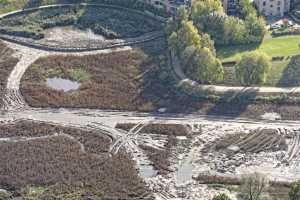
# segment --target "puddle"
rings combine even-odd
[[[273,112],[269,113],[266,113],[261,116],[262,119],[267,120],[280,120],[281,119],[281,115],[277,113]]]
[[[149,178],[154,177],[156,176],[158,172],[150,165],[142,165],[144,166],[140,166],[139,171],[140,176],[144,178]]]
[[[192,181],[194,165],[193,167],[192,163],[194,155],[194,153],[192,150],[188,155],[188,156],[178,168],[177,172],[176,173],[176,182],[178,185],[182,185],[187,183],[188,182]]]
[[[191,162],[188,161],[184,163],[178,168],[176,180],[177,184],[184,184],[192,180],[193,172],[194,167],[193,166]]]
[[[48,78],[47,81],[47,86],[53,89],[58,90],[63,90],[65,92],[72,91],[70,90],[75,90],[79,89],[80,85],[80,83],[66,79],[58,78]]]

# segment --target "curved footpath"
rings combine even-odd
[[[79,52],[101,50],[115,48],[143,43],[155,40],[164,37],[164,32],[160,30],[161,31],[155,31],[147,33],[137,37],[131,38],[127,38],[121,39],[105,44],[101,41],[94,41],[92,47],[89,42],[81,47],[72,47],[72,45],[64,47],[58,46],[48,45],[44,43],[41,43],[37,40],[29,39],[25,39],[18,37],[6,34],[0,34],[0,39],[1,39],[18,44],[32,48],[49,51],[74,52]],[[16,15],[28,13],[34,11],[52,8],[69,7],[77,5],[84,6],[91,6],[108,8],[117,9],[121,9],[127,11],[133,12],[151,18],[159,23],[164,23],[165,19],[147,12],[144,12],[128,8],[124,8],[116,5],[96,4],[82,3],[80,4],[56,4],[41,6],[33,8],[29,8],[15,11],[7,13],[0,15],[0,19],[5,18]]]
[[[179,78],[181,83],[187,83],[189,84],[196,89],[200,91],[209,92],[214,92],[220,94],[222,94],[228,92],[239,93],[254,92],[258,94],[300,94],[300,87],[252,87],[232,86],[210,85],[199,84],[199,83],[188,78],[184,73],[181,66],[180,62],[176,56],[175,55],[171,55],[172,59],[172,63],[173,69],[175,73],[178,77]]]

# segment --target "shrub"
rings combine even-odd
[[[289,200],[300,200],[300,181],[299,181],[295,183],[290,187],[289,192]]]
[[[267,75],[270,69],[271,65],[271,64],[269,56],[262,52],[254,51],[243,55],[239,62],[236,64],[235,69],[236,73],[236,77],[240,82],[242,85],[246,85],[261,84],[265,83]]]
[[[222,193],[222,194],[217,195],[211,200],[231,200],[226,194]]]
[[[263,195],[266,191],[268,187],[269,182],[268,182],[267,178],[260,174],[256,173],[242,177],[241,195],[243,199],[252,200],[261,200],[261,199]]]

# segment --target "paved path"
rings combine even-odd
[[[235,92],[237,93],[252,92],[263,94],[296,94],[300,93],[300,87],[248,87],[230,86],[212,85],[208,85],[200,84],[195,81],[191,80],[186,76],[182,70],[181,64],[176,56],[172,55],[172,63],[174,71],[182,83],[186,82],[191,84],[193,86],[199,88],[199,90],[206,91],[210,91],[218,93]]]

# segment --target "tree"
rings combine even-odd
[[[221,1],[217,0],[194,0],[193,3],[191,11],[191,18],[193,21],[197,26],[199,28],[205,32],[208,30],[209,25],[211,22],[212,21],[207,19],[211,17],[212,16],[217,16],[224,15],[224,9],[223,9]]]
[[[239,0],[238,3],[237,11],[240,18],[245,19],[246,17],[251,15],[257,17],[257,13],[256,10],[252,4],[251,1],[247,0]]]
[[[177,11],[175,17],[171,18],[168,19],[165,27],[165,31],[167,35],[171,35],[173,32],[177,32],[182,26],[183,23],[187,21],[188,21],[189,17],[189,12],[186,8],[185,6],[181,6],[177,8]]]
[[[271,66],[270,57],[264,53],[257,51],[253,51],[255,52],[251,52],[244,54],[238,63],[237,63],[235,67],[236,77],[240,82],[243,85],[261,84],[265,83],[267,75],[269,71]]]
[[[242,44],[247,43],[248,34],[245,25],[244,21],[239,19],[235,17],[230,16],[225,19],[223,29],[224,34],[223,35],[223,44]]]
[[[178,48],[180,52],[184,51],[185,48],[192,45],[196,46],[196,47],[201,45],[201,38],[199,33],[196,27],[194,26],[192,21],[184,21],[182,24],[182,26],[179,30],[177,34],[178,36]]]
[[[208,34],[204,33],[203,35],[202,33],[201,42],[201,46],[204,47],[208,48],[212,52],[215,57],[216,55],[216,51],[214,46],[214,42]]]
[[[241,193],[242,199],[249,200],[261,200],[263,194],[266,190],[268,187],[268,181],[266,177],[260,174],[256,173],[243,177],[242,180]]]
[[[179,47],[178,46],[178,37],[176,32],[173,32],[168,39],[168,44],[171,51],[177,54],[178,54]]]
[[[300,200],[300,181],[299,181],[295,183],[290,187],[289,192],[289,200]]]
[[[225,194],[224,193],[214,196],[212,200],[231,200],[230,197],[229,197]]]
[[[184,66],[185,72],[186,74],[194,80],[199,82],[202,83],[214,83],[223,80],[223,77],[224,73],[222,65],[219,59],[217,59],[209,49],[205,47],[203,48],[199,47],[195,47],[195,51],[192,58],[188,65]]]
[[[189,12],[184,5],[180,6],[179,6],[176,11],[176,15],[175,16],[176,20],[181,22],[184,21],[188,21],[190,13]]]
[[[249,36],[252,36],[252,38],[250,38],[251,42],[261,42],[266,32],[266,22],[264,18],[262,17],[258,17],[251,15],[249,16],[247,16],[245,20],[246,29],[248,30],[249,34]]]

